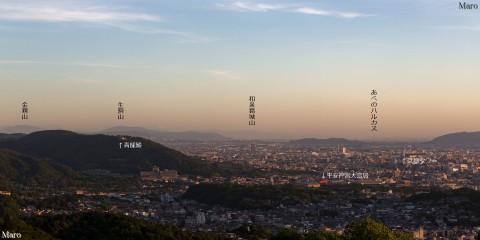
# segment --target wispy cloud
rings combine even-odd
[[[242,79],[241,77],[233,73],[227,71],[221,70],[208,70],[206,72],[215,77],[223,79],[234,80],[238,80]]]
[[[368,17],[376,15],[353,12],[347,12],[328,10],[306,7],[299,7],[298,5],[288,4],[290,5],[282,4],[258,3],[254,3],[237,1],[232,3],[226,4],[217,4],[216,6],[222,9],[234,11],[238,11],[243,12],[247,11],[256,12],[281,11],[288,12],[292,12],[301,14],[318,15],[323,16],[336,17],[350,19],[360,17]]]
[[[122,8],[122,9],[103,6],[97,6],[81,4],[74,4],[66,5],[59,2],[36,3],[10,1],[0,2],[0,21],[14,21],[60,23],[78,23],[95,24],[98,26],[110,27],[119,29],[126,31],[147,34],[158,34],[178,37],[178,43],[197,42],[210,42],[218,39],[204,37],[193,33],[172,30],[156,26],[159,22],[163,22],[163,18],[159,16],[134,11],[129,8]]]
[[[155,27],[149,27],[133,25],[123,23],[119,24],[115,23],[109,23],[105,25],[117,28],[127,31],[140,33],[147,34],[164,34],[179,37],[178,43],[184,43],[205,42],[203,43],[218,41],[219,39],[200,36],[196,34],[187,32],[177,31],[174,30]]]
[[[285,6],[278,4],[257,3],[239,2],[233,2],[235,3],[227,4],[217,4],[218,7],[229,10],[240,11],[249,11],[264,12],[268,11],[284,9],[286,7]]]
[[[310,8],[299,8],[295,10],[297,11],[295,12],[306,14],[319,15],[326,16],[330,16],[331,14],[331,13],[326,11]]]
[[[352,12],[347,12],[331,11],[327,11],[325,10],[312,8],[302,7],[303,8],[298,8],[294,10],[298,13],[314,15],[328,16],[335,17],[350,19],[360,17],[368,17],[373,16],[375,15]]]
[[[94,22],[98,23],[107,22],[147,21],[158,21],[162,19],[160,17],[143,13],[132,13],[115,11],[104,7],[88,6],[81,6],[71,7],[50,5],[19,3],[8,3],[2,2],[0,5],[0,19],[16,21],[34,21],[57,22]]]
[[[88,67],[109,68],[130,68],[141,69],[150,68],[146,66],[121,65],[112,64],[100,63],[76,62],[65,62],[43,61],[21,60],[0,60],[0,65],[58,65],[71,66]]]

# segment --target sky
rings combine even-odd
[[[289,133],[296,136],[321,138],[342,137],[353,139],[427,139],[447,133],[465,131],[480,131],[480,10],[460,10],[458,1],[442,0],[404,0],[328,1],[292,0],[288,1],[168,0],[57,0],[0,0],[0,127],[24,124],[50,129],[63,129],[92,132],[115,126],[137,126],[157,130],[182,131],[253,131]],[[374,88],[377,92],[377,131],[371,131],[371,92]],[[256,125],[249,126],[249,98],[252,94],[256,99]],[[29,108],[29,120],[21,120],[21,104],[27,101]],[[117,120],[117,104],[124,102],[125,120]]]

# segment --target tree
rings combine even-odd
[[[305,234],[305,240],[342,240],[342,236],[334,232],[325,231],[321,230],[323,231],[318,231],[312,232]]]
[[[380,223],[375,221],[368,217],[358,221],[354,221],[347,225],[345,232],[345,238],[349,240],[370,240],[374,239],[391,240],[414,240],[413,234],[408,234],[401,231],[397,231],[393,232],[387,228],[387,227]]]
[[[277,234],[272,237],[271,240],[300,240],[302,239],[302,235],[298,233],[291,229],[283,229]]]
[[[271,231],[265,227],[248,224],[243,224],[243,225],[233,231],[233,232],[246,239],[252,240],[265,239],[266,239],[271,236]]]
[[[22,239],[30,240],[31,239],[43,240],[46,239],[53,239],[53,237],[44,232],[29,225],[19,218],[19,206],[13,198],[0,195],[0,229],[3,231],[7,231],[13,233],[20,233]]]

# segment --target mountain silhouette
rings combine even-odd
[[[27,125],[16,125],[14,126],[10,126],[6,127],[0,131],[0,132],[9,134],[18,133],[28,134],[34,132],[43,130],[43,129],[38,127]]]
[[[74,132],[62,130],[50,130],[32,133],[16,140],[0,141],[0,148],[4,148],[9,149],[51,161],[61,163],[80,171],[85,170],[97,169],[108,170],[115,173],[139,175],[139,171],[146,170],[150,170],[154,165],[158,166],[162,169],[172,169],[176,170],[181,174],[191,174],[208,176],[214,173],[213,169],[209,163],[189,157],[177,151],[143,138],[123,136],[109,136],[100,134],[90,135],[79,134]],[[124,143],[127,142],[137,142],[141,143],[142,148],[120,148],[119,143]]]
[[[440,136],[426,143],[431,144],[435,144],[454,145],[463,145],[467,146],[472,145],[480,145],[480,132],[459,132],[455,133],[452,133]]]
[[[101,134],[114,135],[126,135],[146,138],[160,140],[166,139],[167,140],[222,140],[227,139],[221,135],[216,133],[198,132],[193,131],[177,132],[173,132],[150,130],[145,128],[139,127],[135,127],[117,126],[110,128],[106,129],[100,132]]]

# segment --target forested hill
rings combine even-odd
[[[31,186],[39,184],[45,185],[46,184],[60,184],[64,182],[68,179],[71,179],[77,175],[73,170],[66,166],[57,163],[44,161],[37,158],[16,152],[10,150],[0,149],[0,190],[12,190],[14,183],[17,183]]]
[[[177,151],[143,138],[123,136],[91,135],[87,135],[61,130],[50,130],[32,133],[24,137],[14,140],[0,141],[0,148],[10,149],[16,151],[29,155],[35,156],[45,160],[61,163],[69,166],[76,170],[103,169],[116,173],[138,175],[140,170],[150,170],[155,164],[162,169],[175,169],[181,174],[191,174],[209,176],[215,172],[210,164],[187,156]],[[141,142],[141,148],[120,148],[118,144],[125,142]]]
[[[452,133],[440,136],[427,143],[430,144],[436,144],[445,145],[456,146],[460,145],[465,146],[480,146],[480,132],[460,132],[456,133]]]

